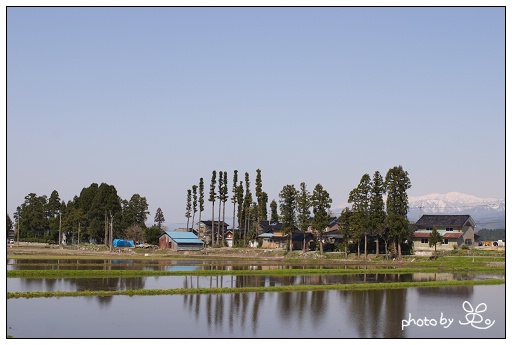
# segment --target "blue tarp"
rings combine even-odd
[[[133,240],[118,239],[114,239],[113,242],[113,246],[116,247],[134,247],[135,245]]]

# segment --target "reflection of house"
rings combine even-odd
[[[416,222],[415,227],[417,229],[413,232],[412,237],[415,249],[425,249],[430,248],[428,242],[429,237],[433,229],[436,228],[443,238],[442,244],[437,244],[437,249],[453,249],[454,245],[458,247],[462,245],[472,246],[474,243],[475,233],[474,235],[475,221],[468,215],[424,215]]]
[[[204,243],[192,232],[183,232],[171,231],[167,231],[159,237],[159,248],[163,249],[182,250],[202,250],[204,247]]]

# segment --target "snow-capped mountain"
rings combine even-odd
[[[505,228],[505,200],[492,198],[482,198],[471,195],[455,192],[451,192],[446,194],[430,194],[422,196],[408,197],[409,203],[409,208],[408,217],[411,222],[416,222],[423,214],[459,214],[470,215],[476,223],[476,230],[487,228],[491,229],[496,228]],[[338,215],[345,206],[351,207],[349,203],[337,206],[333,213]]]
[[[471,195],[455,192],[445,194],[431,194],[423,196],[413,197],[409,196],[409,207],[408,218],[412,221],[416,221],[424,214],[468,214],[475,220],[477,229],[486,228],[505,228],[505,200],[492,198],[481,198]]]

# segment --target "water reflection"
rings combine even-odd
[[[110,291],[148,289],[201,288],[220,288],[267,287],[297,285],[322,285],[368,283],[403,282],[417,282],[443,280],[464,280],[500,278],[504,279],[506,274],[488,273],[438,273],[418,274],[351,274],[329,275],[284,276],[262,275],[235,276],[231,275],[217,276],[165,276],[122,278],[117,277],[103,278],[7,278],[7,292],[54,291]]]
[[[133,270],[153,270],[157,271],[176,270],[258,270],[295,269],[312,269],[316,268],[329,269],[365,269],[388,268],[392,266],[382,265],[340,264],[336,263],[308,264],[303,263],[297,264],[276,264],[270,265],[266,262],[256,260],[243,262],[235,264],[231,261],[224,260],[220,261],[209,261],[196,259],[178,260],[157,259],[157,260],[146,259],[142,260],[118,259],[71,259],[66,259],[39,260],[35,259],[7,259],[7,270],[81,270],[85,269],[94,270],[114,270],[118,269]]]
[[[359,291],[319,291],[280,293],[260,293],[197,295],[82,297],[22,299],[7,299],[7,332],[17,338],[437,338],[503,338],[505,334],[505,309],[502,301],[505,294],[505,285],[493,286],[476,286],[465,291],[465,295],[459,296],[460,291],[457,287],[442,289],[448,298],[439,298],[439,293],[424,293],[425,288]],[[458,324],[457,320],[464,320],[464,313],[461,307],[464,301],[468,301],[474,306],[485,301],[488,307],[485,317],[497,321],[490,330],[479,330]],[[417,317],[438,317],[440,312],[456,321],[449,329],[412,327],[403,329],[401,322],[411,314]],[[433,292],[439,288],[427,288]],[[146,321],[151,314],[151,322]],[[94,299],[100,303],[91,303]]]

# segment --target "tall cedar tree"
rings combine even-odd
[[[211,233],[211,245],[213,246],[215,239],[215,225],[214,227],[215,222],[214,213],[214,209],[216,197],[215,187],[216,183],[216,171],[214,170],[213,169],[210,187],[210,195],[208,201],[212,202],[212,219],[211,224],[212,228]]]
[[[164,214],[163,213],[161,209],[162,208],[157,208],[156,213],[154,218],[154,222],[155,222],[158,228],[158,229],[162,230],[162,223],[165,222]]]
[[[195,215],[197,211],[198,199],[197,192],[198,186],[193,184],[192,189],[192,230],[194,230]]]
[[[218,231],[216,239],[216,245],[219,245],[219,237],[221,237],[221,211],[222,207],[223,191],[224,190],[223,185],[224,180],[223,177],[223,171],[219,171],[218,184],[218,197],[219,201],[218,218]]]
[[[199,217],[198,224],[202,223],[201,222],[201,217],[202,213],[204,210],[204,181],[202,177],[201,176],[199,183]]]
[[[191,202],[191,189],[188,189],[187,192],[186,211],[185,215],[187,219],[187,231],[191,231],[189,229],[189,223],[191,215],[191,207],[192,209]]]
[[[314,189],[312,194],[311,201],[312,206],[313,210],[313,217],[312,226],[319,234],[318,238],[320,243],[320,252],[323,256],[323,250],[322,237],[325,230],[329,223],[329,210],[331,206],[332,200],[330,197],[328,192],[323,188],[321,184],[317,184]]]
[[[393,240],[393,249],[400,259],[401,257],[401,243],[409,237],[408,229],[409,223],[407,218],[408,206],[408,200],[407,189],[411,188],[411,183],[407,172],[403,170],[402,166],[395,166],[387,172],[384,185],[386,189],[387,195],[386,205],[387,217],[386,221],[390,236]]]
[[[285,185],[279,194],[280,200],[280,209],[281,213],[282,229],[283,233],[288,236],[290,252],[292,249],[293,244],[291,239],[293,231],[295,227],[295,223],[296,203],[297,192],[294,185]]]
[[[244,223],[244,192],[243,181],[239,181],[239,184],[237,188],[236,197],[238,206],[237,210],[237,214],[238,226],[240,231],[240,235],[242,235],[241,229],[242,230],[244,226],[243,221]],[[244,236],[244,240],[245,242],[245,238]]]
[[[347,206],[341,212],[340,216],[338,218],[339,229],[341,233],[343,240],[344,249],[345,257],[346,258],[348,254],[348,249],[347,247],[349,242],[353,241],[352,237],[354,233],[351,222],[352,212]]]
[[[270,204],[271,215],[270,220],[271,223],[274,223],[279,221],[278,206],[277,202],[273,199]]]
[[[310,224],[310,216],[311,212],[310,211],[311,205],[310,194],[307,189],[305,182],[301,182],[297,196],[297,210],[298,214],[297,219],[298,227],[303,235],[303,252],[307,251],[306,250],[306,233]]]
[[[235,213],[237,202],[237,191],[238,175],[238,171],[236,170],[234,170],[233,174],[233,178],[232,195],[231,200],[233,204],[233,216],[232,220],[233,224],[232,225],[233,233],[234,235],[235,225],[235,221],[236,211]]]
[[[250,181],[249,174],[247,171],[245,174],[245,193],[243,209],[244,209],[244,246],[246,243],[247,233],[248,233],[250,225],[251,211],[251,206],[253,202],[252,194],[250,190]]]
[[[267,210],[268,194],[263,191],[262,186],[261,170],[257,168],[256,173],[257,171],[256,182],[256,186],[255,188],[258,207],[257,206],[258,211],[257,214],[258,224],[263,220],[267,220]]]
[[[226,232],[225,225],[226,227],[225,218],[225,206],[226,202],[228,199],[228,183],[227,172],[225,171],[224,170],[223,181],[222,195],[221,199],[223,207],[222,216],[222,246],[224,246],[225,230]]]
[[[384,200],[383,199],[383,195],[385,191],[383,182],[383,178],[378,170],[373,175],[371,194],[370,201],[370,224],[371,234],[376,237],[376,255],[379,255],[379,238],[382,238],[384,236],[385,226],[385,220],[386,216]]]
[[[361,179],[359,185],[350,192],[349,195],[348,202],[352,204],[352,210],[353,212],[352,217],[353,227],[356,233],[356,237],[358,245],[358,258],[360,255],[360,241],[362,236],[364,236],[364,249],[365,259],[367,256],[367,240],[370,224],[370,206],[371,180],[369,174],[364,174]]]

